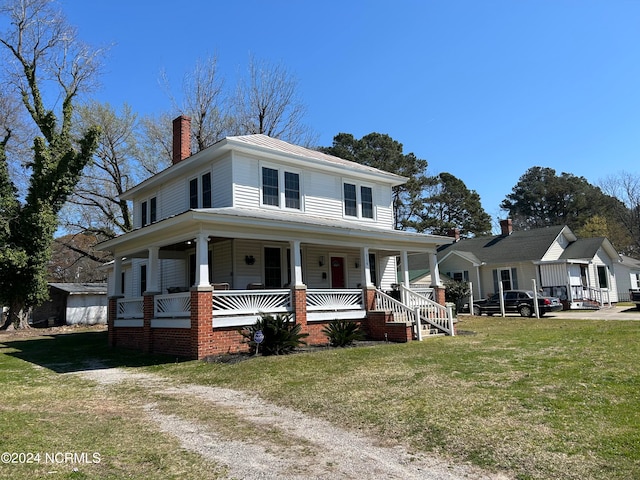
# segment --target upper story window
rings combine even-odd
[[[345,216],[373,219],[374,217],[373,190],[370,186],[357,186],[356,184],[348,183],[343,183],[344,207],[344,212]]]
[[[154,222],[157,220],[157,201],[156,197],[153,197],[148,200],[141,202],[141,226],[144,226]]]
[[[212,208],[212,179],[211,172],[207,172],[199,177],[194,178],[189,181],[189,208],[193,209],[198,208]]]
[[[302,208],[301,203],[301,195],[300,174],[296,172],[286,171],[268,167],[262,167],[262,205],[281,207],[299,210]]]

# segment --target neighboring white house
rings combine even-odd
[[[49,283],[49,300],[33,310],[32,317],[32,324],[40,326],[69,325],[91,325],[107,323],[107,283]]]
[[[630,301],[629,289],[640,290],[640,260],[622,255],[622,262],[617,267],[617,281],[619,301]]]
[[[607,238],[578,238],[567,225],[520,231],[513,231],[511,220],[503,220],[501,235],[458,240],[439,248],[438,256],[439,270],[456,280],[471,281],[474,298],[482,298],[498,291],[500,281],[505,289],[532,289],[534,279],[538,288],[543,288],[544,294],[559,297],[567,308],[585,308],[618,302],[619,278],[625,278],[621,266],[621,258]]]
[[[387,291],[395,282],[398,257],[409,287],[407,257],[418,252],[435,261],[437,248],[450,238],[394,230],[393,188],[404,183],[407,178],[261,135],[229,137],[194,155],[189,155],[189,118],[180,117],[174,121],[174,164],[119,197],[133,204],[135,230],[103,243],[100,248],[114,252],[114,264],[109,276],[109,296],[115,300],[111,342],[149,349],[199,357],[229,347],[216,335],[221,331],[253,323],[261,313],[295,313],[296,320],[309,330],[311,343],[326,340],[320,333],[321,322],[337,318],[364,319],[373,307],[375,287]],[[213,319],[195,333],[194,301],[208,302],[206,315]],[[441,304],[445,301],[437,273],[431,280]],[[211,300],[196,300],[198,292],[208,292]],[[217,339],[203,341],[206,334]],[[214,349],[203,344],[216,343]]]

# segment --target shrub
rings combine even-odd
[[[356,322],[345,320],[334,320],[321,331],[328,336],[331,346],[342,347],[352,345],[354,341],[363,339],[364,335],[358,324]]]
[[[271,315],[263,315],[255,324],[240,331],[244,338],[244,342],[249,344],[250,348],[250,353],[260,352],[264,355],[280,355],[292,353],[298,347],[307,343],[301,339],[308,336],[308,333],[300,333],[301,325],[292,320],[291,315],[282,315],[280,314],[275,316]],[[254,340],[254,336],[257,331],[262,331],[265,339],[258,345]]]

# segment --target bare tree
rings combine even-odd
[[[314,140],[312,130],[302,122],[306,114],[306,107],[298,98],[298,83],[294,76],[281,64],[273,64],[266,61],[259,61],[250,56],[248,76],[242,79],[238,85],[233,104],[235,134],[241,135],[248,134],[263,134],[294,143],[307,146]]]
[[[229,100],[224,88],[224,80],[219,72],[217,56],[210,56],[203,60],[198,60],[193,70],[184,75],[180,95],[183,100],[179,102],[172,90],[166,72],[162,72],[161,81],[172,103],[173,111],[171,119],[181,113],[191,117],[192,143],[191,150],[195,153],[210,146],[228,134],[232,122],[229,116]],[[159,128],[151,120],[146,123],[148,129],[147,134],[151,140],[158,141],[158,132],[170,132],[171,122],[167,122],[167,114],[160,117],[161,122],[169,127]],[[161,150],[167,150],[166,146]],[[171,135],[165,137],[170,139]],[[169,148],[169,159],[171,157]]]
[[[0,16],[7,18],[8,29],[0,34],[0,45],[6,56],[0,68],[26,109],[37,130],[29,163],[24,163],[30,171],[26,195],[21,197],[13,180],[9,177],[5,154],[10,132],[4,138],[0,154],[0,202],[11,215],[0,238],[0,302],[9,306],[9,315],[5,327],[12,323],[21,327],[28,326],[28,312],[47,298],[46,268],[51,256],[51,247],[60,209],[79,180],[82,170],[90,160],[96,147],[99,130],[93,126],[74,139],[72,130],[74,110],[78,96],[92,87],[100,65],[101,51],[88,48],[76,37],[76,33],[50,0],[8,0],[0,3]]]
[[[120,199],[120,195],[146,177],[145,173],[138,160],[137,134],[138,128],[137,116],[132,112],[131,107],[125,104],[119,114],[109,104],[103,105],[94,102],[78,108],[76,126],[81,130],[95,124],[100,127],[101,133],[93,161],[85,167],[82,177],[78,183],[64,210],[64,223],[67,231],[91,233],[103,240],[133,230],[132,217],[128,203]]]
[[[622,171],[616,174],[611,175],[601,180],[599,184],[602,191],[612,197],[616,198],[623,206],[623,208],[615,208],[608,212],[624,230],[625,232],[633,242],[625,253],[640,258],[640,175]]]

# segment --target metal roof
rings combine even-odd
[[[59,283],[51,282],[47,284],[50,285],[49,286],[65,292],[71,295],[80,294],[107,294],[107,283]]]

